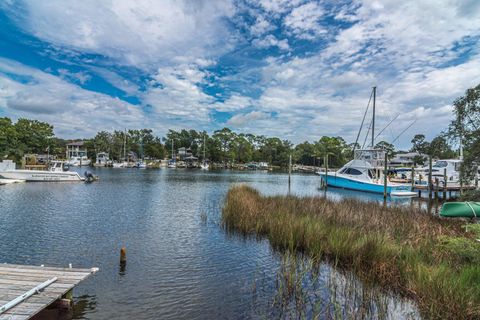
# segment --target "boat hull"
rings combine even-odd
[[[32,182],[54,182],[83,181],[84,179],[76,172],[52,172],[48,171],[28,170],[14,170],[10,171],[6,171],[0,172],[0,176],[9,179],[22,180]]]
[[[440,211],[440,216],[445,217],[454,217],[473,218],[477,217],[480,218],[480,202],[448,202],[444,203]]]
[[[384,194],[384,185],[370,182],[365,182],[338,176],[330,174],[326,175],[328,176],[322,175],[321,177],[323,181],[326,178],[328,186],[341,188],[366,192]],[[411,196],[415,193],[410,192],[407,187],[403,186],[391,185],[387,185],[387,194],[391,195],[400,196]]]

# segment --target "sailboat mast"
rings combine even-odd
[[[205,135],[204,133],[204,137],[203,148],[204,146],[203,150],[204,148],[203,153],[203,159],[205,162],[206,148],[205,144],[206,138],[205,140]]]
[[[374,147],[374,145],[375,133],[374,135],[375,127],[375,116],[376,98],[376,86],[374,86],[373,89],[373,110],[372,127],[372,140],[371,144],[373,150]]]
[[[124,149],[123,147],[124,151],[123,149],[124,153],[123,151],[124,155],[124,161],[126,161],[126,141],[127,131],[125,127],[124,140]]]

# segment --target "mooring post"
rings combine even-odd
[[[387,168],[388,162],[388,156],[387,152],[385,152],[384,167],[384,191],[383,193],[384,201],[387,197],[387,177],[388,171],[387,173],[388,166]]]
[[[447,170],[448,169],[444,168],[444,178],[443,193],[443,197],[444,201],[446,199],[447,185],[447,181],[448,179],[447,174]]]
[[[429,166],[428,181],[429,197],[431,200],[432,196],[432,157],[430,154],[429,159]]]
[[[412,166],[411,171],[411,190],[413,193],[414,189],[415,176],[414,173],[414,166]]]
[[[328,154],[324,157],[325,161],[324,159],[325,169],[325,180],[324,184],[325,190],[327,189],[328,185],[327,179],[328,175]]]
[[[123,246],[120,251],[120,264],[126,264],[127,260],[126,255],[126,248],[127,247]]]
[[[475,176],[475,189],[478,189],[479,184],[478,180],[478,176]]]
[[[288,176],[288,180],[289,186],[291,182],[291,178],[292,164],[292,156],[290,153],[289,158],[289,163]]]
[[[437,178],[435,178],[435,199],[438,199],[439,181],[439,179]]]

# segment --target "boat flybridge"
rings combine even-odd
[[[356,150],[354,154],[354,159],[349,162],[336,172],[330,172],[326,174],[321,174],[322,179],[329,186],[337,187],[347,189],[363,191],[383,194],[385,186],[384,185],[385,150],[375,149],[363,149],[361,150]],[[410,191],[410,187],[405,185],[391,182],[387,179],[387,183],[386,190],[388,195],[393,196],[413,196],[417,194]]]
[[[51,161],[47,170],[15,170],[15,163],[10,160],[6,160],[1,163],[0,170],[0,176],[6,179],[10,179],[28,181],[60,182],[63,181],[83,181],[86,179],[82,177],[76,172],[67,171],[63,161]]]

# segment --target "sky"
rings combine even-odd
[[[238,132],[275,136],[297,143],[317,140],[323,135],[344,137],[349,142],[354,142],[373,86],[377,87],[375,131],[379,132],[394,118],[393,122],[376,140],[394,141],[398,148],[408,148],[413,134],[422,133],[430,139],[446,129],[452,118],[452,102],[469,88],[480,83],[480,0],[366,1],[240,0],[135,0],[72,1],[66,0],[0,0],[0,117],[39,119],[54,124],[56,135],[65,138],[92,138],[97,131],[150,128],[160,137],[170,129],[192,129],[212,132],[226,126]],[[397,136],[414,122],[396,141]]]

